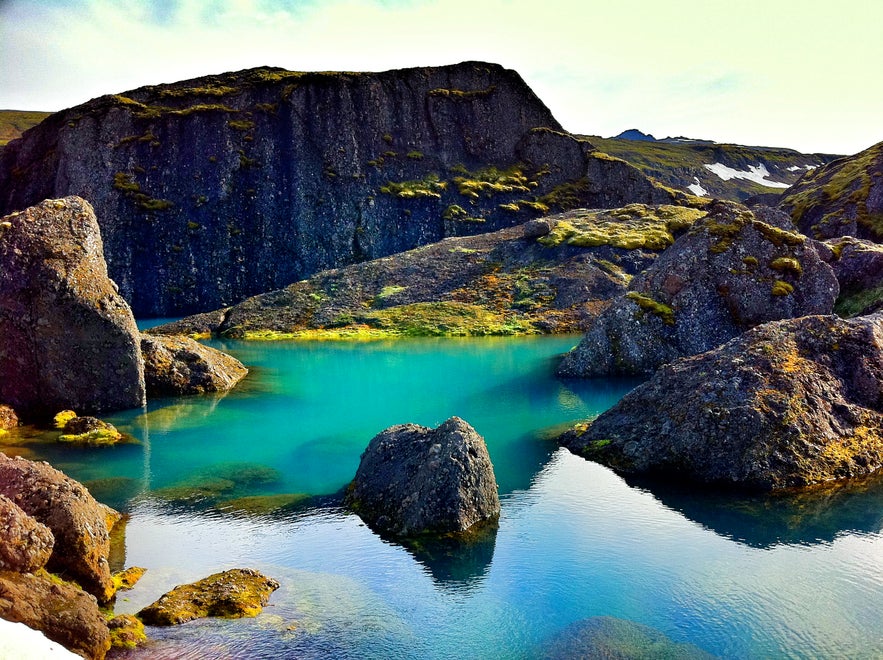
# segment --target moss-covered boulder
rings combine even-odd
[[[24,420],[49,419],[56,411],[68,408],[89,414],[139,407],[146,401],[139,337],[131,309],[118,292],[115,283],[108,277],[97,220],[90,204],[77,196],[47,201],[0,219],[0,400],[14,407]]]
[[[26,513],[5,495],[0,495],[0,570],[24,572],[33,572],[45,566],[51,555],[54,543],[54,538],[49,528],[38,522]]]
[[[233,569],[215,574],[191,584],[176,587],[152,604],[139,611],[137,615],[147,625],[164,626],[181,624],[194,619],[206,617],[216,617],[235,618],[256,616],[269,601],[270,595],[280,586],[277,581],[251,569]]]
[[[91,416],[77,416],[66,421],[58,441],[62,443],[91,446],[111,446],[122,440],[123,436],[113,425]]]
[[[373,438],[363,454],[356,475],[347,492],[345,503],[374,529],[395,536],[407,537],[427,533],[462,533],[476,525],[496,521],[500,512],[500,504],[493,467],[484,440],[468,423],[457,417],[453,417],[435,429],[409,424],[390,427]]]
[[[711,660],[714,656],[691,644],[676,642],[657,629],[635,622],[608,616],[597,616],[575,622],[548,641],[537,657],[547,660],[599,659],[608,660]]]
[[[110,634],[110,640],[112,648],[129,649],[133,649],[147,642],[147,638],[144,625],[139,619],[132,615],[120,614],[108,620],[108,626]]]
[[[846,320],[831,316],[811,316],[768,323],[757,327],[711,351],[668,364],[594,421],[564,434],[560,441],[574,453],[607,465],[624,474],[651,474],[723,486],[764,490],[797,487],[871,474],[883,467],[883,314]]]
[[[186,337],[142,335],[141,347],[144,358],[145,378],[148,397],[176,396],[217,392],[225,392],[233,388],[249,371],[240,362],[231,356]]]
[[[55,539],[54,547],[47,566],[50,570],[62,572],[74,579],[88,592],[102,602],[109,601],[114,592],[108,561],[110,544],[108,528],[120,515],[97,502],[82,485],[45,463],[38,463],[19,458],[12,459],[0,453],[0,494],[5,495],[29,515],[50,529]]]
[[[855,155],[841,158],[808,172],[788,190],[779,203],[778,207],[789,213],[800,230],[814,238],[825,239],[840,236],[854,236],[879,242],[883,240],[883,141]]]
[[[708,216],[699,219],[645,271],[631,281],[628,291],[603,312],[579,344],[561,363],[558,374],[568,377],[649,374],[666,362],[712,349],[749,328],[771,320],[831,312],[839,289],[832,268],[820,258],[816,244],[794,230],[786,215],[770,209],[758,208],[753,211],[734,203],[717,201],[710,205]]]
[[[834,311],[845,318],[873,312],[880,308],[883,297],[883,245],[850,236],[845,236],[824,241],[822,245],[831,250],[830,264],[840,285],[840,293]]]

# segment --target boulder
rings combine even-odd
[[[495,521],[500,514],[500,503],[492,464],[483,438],[461,418],[453,417],[435,429],[409,424],[390,427],[373,438],[363,454],[355,477],[348,490],[345,502],[371,526],[380,532],[403,537],[426,533],[454,533],[463,532],[480,523]]]
[[[768,321],[831,312],[839,290],[832,268],[820,258],[815,243],[790,229],[787,215],[761,207],[752,212],[736,203],[713,201],[706,217],[700,219],[646,270],[631,281],[628,292],[614,300],[571,353],[566,355],[557,372],[566,378],[617,375],[648,375],[667,362],[714,348],[749,328]]]
[[[52,552],[54,538],[49,528],[33,519],[5,495],[0,495],[0,571],[34,572],[46,564]]]
[[[10,572],[0,572],[0,618],[13,622],[22,623],[45,634],[45,636],[84,657],[99,660],[103,658],[110,647],[110,637],[107,624],[95,599],[72,584],[51,578],[44,573],[37,574]]]
[[[840,293],[835,310],[840,316],[854,316],[873,312],[880,308],[880,303],[883,298],[883,245],[849,236],[828,240],[823,243],[832,251],[832,257],[829,261],[840,284]]]
[[[82,485],[45,463],[38,463],[19,458],[12,459],[0,453],[0,493],[9,498],[25,512],[50,529],[55,539],[54,549],[47,565],[48,570],[62,572],[74,579],[88,592],[103,602],[110,599],[114,592],[108,561],[109,543],[108,523],[119,515],[96,501]]]
[[[145,402],[143,371],[137,328],[131,311],[108,276],[98,224],[90,204],[77,196],[46,201],[0,220],[0,400],[14,407],[23,419],[44,419],[67,407],[87,414],[139,407]]]
[[[63,432],[58,438],[59,442],[95,446],[104,446],[116,444],[122,439],[122,434],[111,424],[94,417],[86,416],[77,416],[68,420],[64,425]]]
[[[14,410],[9,406],[0,404],[0,430],[4,430],[17,427],[19,423],[18,417]]]
[[[148,397],[175,396],[229,391],[249,372],[240,361],[224,353],[186,337],[175,336],[143,335],[141,339],[141,348],[144,358],[145,378]]]
[[[834,316],[811,316],[768,323],[755,328],[707,353],[674,361],[588,425],[580,425],[560,439],[573,452],[609,466],[622,474],[647,474],[739,488],[766,490],[803,486],[871,474],[883,465],[883,313],[844,321]]]
[[[111,646],[114,648],[132,649],[146,642],[147,638],[143,623],[133,615],[121,614],[114,617],[108,621],[108,626],[110,633]]]
[[[268,602],[271,594],[280,586],[277,581],[251,569],[233,569],[215,574],[191,584],[178,586],[162,596],[157,601],[138,612],[137,616],[147,625],[164,626],[181,624],[197,618],[210,617],[241,618],[257,616]]]
[[[635,622],[608,616],[596,616],[574,622],[549,641],[538,656],[544,660],[571,660],[581,658],[587,659],[620,660],[646,659],[711,660],[716,657],[691,644],[675,642],[657,629]]]

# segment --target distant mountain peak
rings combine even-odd
[[[647,134],[637,129],[629,129],[614,137],[616,138],[637,141],[656,141],[656,138],[651,134]]]

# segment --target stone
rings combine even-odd
[[[0,618],[13,622],[23,623],[29,627],[40,631],[47,637],[83,657],[98,660],[103,659],[110,646],[110,637],[107,624],[94,597],[82,591],[72,584],[53,578],[42,572],[38,574],[10,572],[0,572]]]
[[[643,474],[718,486],[761,491],[813,485],[872,474],[883,466],[883,314],[845,320],[832,316],[810,316],[767,323],[757,327],[709,352],[670,363],[592,422],[565,433],[559,441],[576,454],[604,464],[625,475]]]
[[[596,616],[574,622],[546,643],[537,657],[547,660],[601,659],[606,660],[711,660],[715,657],[692,644],[676,642],[657,629],[636,622],[608,616]]]
[[[407,537],[425,533],[438,534],[465,532],[477,524],[496,522],[500,512],[500,504],[494,471],[484,440],[469,424],[457,417],[452,417],[435,429],[409,424],[390,427],[373,438],[362,455],[358,470],[346,494],[345,503],[374,529],[394,536]]]
[[[114,445],[122,439],[122,434],[111,424],[94,417],[86,416],[77,416],[68,420],[64,425],[63,432],[58,438],[58,442],[94,446],[105,446]]]
[[[840,293],[835,310],[840,316],[853,316],[871,313],[880,308],[883,297],[883,245],[849,236],[826,240],[823,244],[833,252],[829,262],[840,284]]]
[[[12,459],[0,453],[0,492],[11,500],[29,515],[50,529],[55,539],[53,551],[46,568],[50,570],[64,573],[74,579],[88,592],[102,602],[109,601],[114,592],[108,561],[109,543],[108,523],[120,515],[94,500],[85,487],[47,464],[34,462],[19,458]]]
[[[186,337],[141,335],[141,348],[144,359],[145,381],[149,397],[164,397],[229,391],[248,373],[247,367],[231,356]]]
[[[236,618],[257,616],[268,602],[271,594],[280,586],[277,581],[251,569],[233,569],[215,574],[191,584],[178,586],[162,596],[157,601],[138,612],[137,616],[147,625],[162,626],[177,625],[197,618],[212,617]]]
[[[15,428],[19,423],[18,416],[11,406],[0,404],[0,430],[5,430]]]
[[[131,310],[108,276],[98,224],[91,204],[78,197],[48,200],[0,220],[0,400],[13,407],[24,420],[48,419],[58,410],[69,408],[88,414],[140,407],[145,403],[143,372],[137,328]]]
[[[706,217],[698,220],[642,274],[633,279],[626,294],[616,298],[559,366],[558,374],[565,377],[585,377],[619,375],[649,375],[664,363],[712,349],[750,328],[767,321],[831,312],[840,289],[831,267],[820,258],[815,243],[795,231],[783,213],[760,207],[752,211],[735,203],[713,201]]]
[[[33,519],[5,495],[0,495],[0,571],[33,572],[45,566],[51,555],[54,543],[54,538],[49,528]]]
[[[147,641],[144,625],[139,619],[132,615],[121,614],[114,617],[108,621],[108,626],[110,633],[111,646],[114,648],[133,649]]]
[[[523,225],[523,237],[526,239],[533,239],[548,235],[552,229],[552,224],[546,218],[538,218],[529,221]]]

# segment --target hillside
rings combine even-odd
[[[21,136],[24,131],[38,124],[52,113],[47,112],[31,111],[5,110],[0,110],[0,149],[2,149],[8,142]]]
[[[843,236],[854,236],[879,242],[883,240],[883,141],[855,155],[835,160],[827,165],[806,174],[781,200],[780,207],[791,215],[796,225],[806,234],[821,239]]]
[[[778,194],[798,180],[806,172],[833,160],[836,156],[821,154],[803,154],[794,150],[765,147],[753,147],[679,138],[658,140],[633,129],[620,135],[628,135],[632,139],[585,136],[598,150],[628,161],[646,175],[667,186],[702,196],[741,201],[757,195]]]
[[[377,73],[304,73],[262,68],[139,89],[99,98],[52,116],[5,149],[0,160],[0,214],[20,209],[44,199],[78,194],[93,203],[101,227],[110,273],[139,317],[177,315],[218,308],[304,278],[322,270],[396,253],[451,236],[493,231],[545,213],[579,207],[610,208],[633,202],[669,203],[680,195],[654,184],[629,164],[601,153],[566,133],[517,73],[492,64],[469,62],[451,66],[409,69]]]

